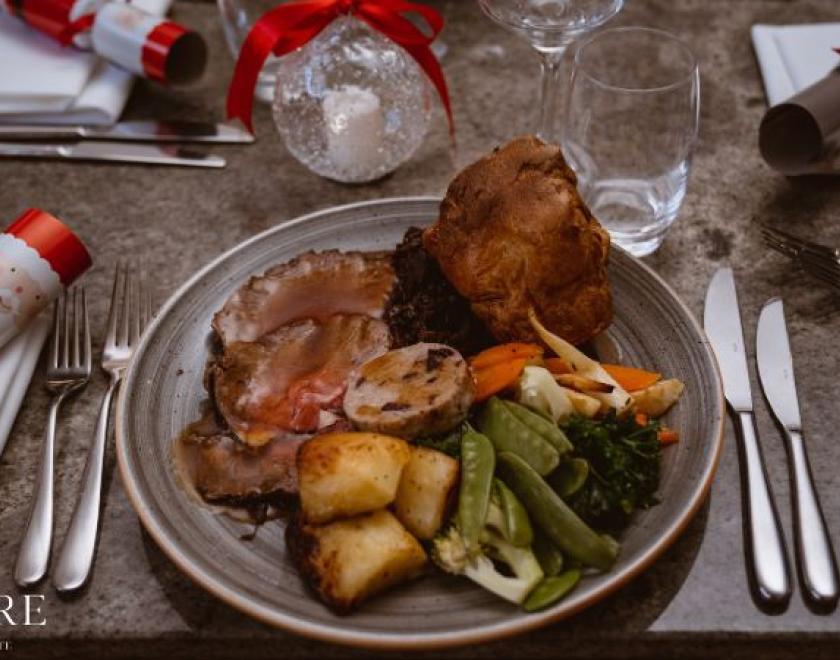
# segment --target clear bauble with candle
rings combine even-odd
[[[276,86],[273,103],[273,114],[276,126],[290,153],[315,173],[341,182],[358,183],[375,180],[391,172],[413,155],[423,141],[429,125],[432,94],[425,74],[411,56],[398,45],[350,15],[337,19],[305,46],[280,58],[275,68]]]

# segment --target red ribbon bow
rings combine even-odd
[[[295,0],[278,6],[264,14],[255,24],[247,36],[241,49],[227,97],[227,115],[229,119],[238,118],[253,133],[251,121],[254,91],[259,74],[269,53],[279,56],[287,54],[309,42],[334,20],[342,15],[351,14],[404,48],[416,61],[434,84],[446,112],[451,136],[454,135],[454,125],[446,83],[440,66],[429,47],[443,27],[443,18],[433,8],[403,0]],[[428,37],[402,14],[415,13],[423,17],[432,33]]]

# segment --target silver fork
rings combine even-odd
[[[110,377],[109,386],[101,402],[94,441],[90,449],[82,480],[81,493],[68,530],[54,574],[54,585],[59,592],[73,591],[83,586],[89,577],[93,563],[101,508],[102,477],[111,402],[122,380],[126,368],[143,330],[151,318],[151,294],[134,267],[120,262],[116,269],[108,322],[108,329],[102,359],[102,368]]]
[[[802,239],[779,229],[763,226],[762,233],[765,243],[774,250],[790,258],[805,272],[836,288],[840,288],[840,253],[837,249]]]
[[[25,534],[18,553],[14,575],[16,583],[23,588],[31,587],[42,579],[47,572],[53,531],[53,492],[55,435],[59,408],[67,396],[82,389],[88,383],[91,373],[91,342],[89,328],[87,303],[84,289],[74,288],[71,294],[64,294],[54,307],[54,321],[46,373],[46,387],[53,395],[49,410],[47,426],[44,441],[42,446],[34,497]]]

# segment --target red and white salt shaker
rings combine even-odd
[[[14,221],[0,236],[0,348],[22,330],[32,318],[58,298],[63,288],[68,286],[89,268],[91,261],[90,255],[81,241],[66,225],[50,214],[38,209],[29,209]]]

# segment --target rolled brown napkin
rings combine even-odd
[[[759,131],[759,148],[764,159],[772,167],[785,175],[822,174],[840,174],[840,68],[836,68],[822,79],[785,101],[770,108],[763,117]]]

